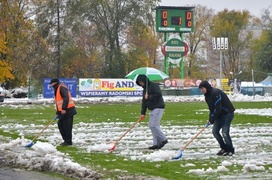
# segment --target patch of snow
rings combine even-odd
[[[258,124],[258,126],[234,124],[231,128],[231,134],[236,153],[231,157],[223,157],[215,155],[219,149],[216,141],[211,132],[211,127],[209,127],[188,147],[182,153],[182,158],[179,160],[172,160],[177,154],[178,150],[190,140],[203,127],[193,125],[183,126],[172,125],[170,123],[162,127],[168,138],[169,143],[164,146],[161,150],[155,151],[151,151],[146,148],[152,144],[152,136],[148,126],[140,124],[131,130],[121,141],[116,144],[116,148],[113,152],[115,155],[124,157],[124,161],[133,160],[156,162],[169,161],[178,161],[185,162],[179,166],[183,167],[190,168],[187,173],[200,175],[215,174],[222,179],[249,179],[253,177],[257,177],[261,179],[272,179],[272,168],[264,168],[272,164],[272,159],[271,144],[272,124]],[[56,122],[49,126],[38,138],[44,142],[37,141],[31,148],[24,148],[30,141],[22,136],[26,134],[35,136],[44,126],[31,124],[27,125],[7,123],[9,124],[1,124],[0,127],[4,132],[15,131],[22,137],[14,140],[6,137],[0,136],[1,141],[0,150],[8,164],[14,164],[31,169],[59,172],[73,177],[82,178],[97,178],[101,176],[97,173],[74,162],[70,159],[68,154],[64,154],[58,151],[56,147],[61,140]],[[108,154],[119,136],[123,134],[133,123],[126,123],[105,119],[104,123],[79,123],[74,125],[73,132],[73,140],[74,146],[83,151],[89,153],[98,152]],[[77,108],[85,108],[84,103],[141,102],[141,97],[120,98],[78,98],[74,100],[78,103],[82,103]],[[47,103],[53,103],[53,99],[39,99],[35,100],[21,99],[12,99],[5,99],[4,106],[12,106],[14,109],[19,108],[31,108],[27,104],[32,103],[31,107],[36,103],[47,105]],[[272,117],[272,108],[270,107],[259,109],[237,109],[235,113],[242,114],[264,116]],[[272,101],[271,95],[266,97],[256,95],[254,99],[250,96],[246,96],[235,94],[229,96],[232,101],[242,101],[246,102],[259,101]],[[195,102],[204,101],[204,96],[199,96],[188,97],[186,96],[164,96],[166,102]],[[214,158],[218,161],[223,161],[218,164],[217,168],[213,169],[206,164],[202,165],[207,168],[194,169],[196,165],[191,163],[186,163],[187,160],[210,160],[216,162]],[[242,166],[242,169],[237,168],[233,174],[226,174],[231,167]],[[196,110],[196,114],[207,114],[207,109]],[[159,163],[155,167],[159,168]],[[1,114],[4,116],[5,112]]]

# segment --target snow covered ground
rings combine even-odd
[[[182,153],[182,157],[179,161],[181,167],[191,167],[188,173],[204,176],[215,175],[220,179],[272,179],[272,168],[265,168],[265,165],[272,165],[272,150],[271,144],[272,124],[261,124],[254,126],[250,124],[242,126],[238,124],[232,126],[231,133],[236,153],[233,157],[217,157],[218,145],[211,133],[211,127],[209,127],[186,149]],[[56,124],[51,125],[39,138],[46,141],[42,142],[37,141],[31,148],[26,150],[24,147],[30,140],[24,139],[23,134],[29,134],[33,133],[34,137],[44,126],[31,124],[27,125],[17,124],[1,124],[0,128],[7,132],[13,130],[15,130],[22,135],[20,139],[13,140],[0,136],[0,152],[5,159],[12,163],[17,164],[30,169],[47,170],[63,173],[70,173],[72,177],[85,178],[90,178],[99,177],[98,173],[81,166],[70,159],[68,155],[57,151],[56,146],[58,145],[60,137]],[[198,126],[177,126],[169,123],[162,127],[169,140],[168,144],[160,150],[156,151],[149,151],[145,148],[151,145],[152,138],[149,128],[143,123],[139,124],[118,143],[114,152],[118,156],[125,157],[125,160],[135,160],[159,162],[164,161],[174,161],[171,159],[177,155],[177,150],[181,148],[195,135],[204,127]],[[80,123],[75,125],[73,130],[74,136],[73,142],[76,147],[90,153],[94,152],[109,153],[108,149],[113,147],[114,143],[132,124],[120,122],[116,119],[108,119],[103,123]],[[141,101],[138,96],[133,98],[79,98],[74,101],[83,103],[124,102],[130,102]],[[236,113],[252,115],[268,116],[272,116],[272,106],[265,109],[237,109]],[[224,160],[213,169],[207,165],[205,168],[199,169],[195,168],[195,164],[186,162],[186,160],[208,160],[216,162],[219,158]],[[255,96],[255,98],[236,94],[229,97],[233,101],[272,101],[272,96]],[[203,96],[165,96],[165,101],[179,102],[202,101],[204,100]],[[30,101],[26,99],[5,99],[4,105],[19,104],[25,103],[24,108],[28,108]],[[31,100],[31,103],[42,103],[46,101],[54,101],[51,99],[38,99],[36,100]],[[229,171],[235,167],[235,173],[223,173]],[[203,113],[206,109],[201,110],[196,110],[196,113]]]

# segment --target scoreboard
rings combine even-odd
[[[194,7],[186,7],[166,6],[159,6],[155,8],[156,12],[156,31],[159,32],[193,32],[194,28]]]

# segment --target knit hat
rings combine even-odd
[[[207,90],[211,89],[211,84],[207,81],[203,81],[199,84],[199,88],[202,88],[203,87],[207,89]]]
[[[57,78],[53,78],[52,80],[51,78],[50,84],[55,83],[55,82],[59,83],[59,79]]]

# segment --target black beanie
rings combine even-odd
[[[202,88],[203,87],[207,89],[207,90],[211,89],[211,84],[207,81],[203,81],[199,84],[199,88]]]
[[[53,78],[52,80],[51,78],[50,84],[55,83],[55,82],[59,83],[59,79],[57,78]]]

